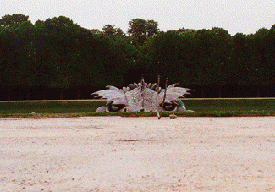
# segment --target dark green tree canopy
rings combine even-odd
[[[154,20],[132,19],[129,23],[128,37],[121,29],[111,25],[106,25],[100,30],[92,30],[86,29],[74,23],[72,19],[62,16],[37,21],[34,25],[28,20],[28,16],[22,14],[4,15],[0,21],[0,88],[17,89],[30,89],[34,87],[40,87],[47,89],[56,89],[60,90],[84,88],[96,90],[109,84],[121,87],[138,81],[142,73],[148,82],[155,82],[157,74],[169,78],[170,82],[180,83],[181,85],[205,88],[210,87],[215,93],[214,97],[222,96],[222,89],[228,85],[237,86],[271,87],[275,85],[275,25],[270,29],[261,28],[254,34],[246,35],[238,32],[235,36],[229,35],[227,30],[215,26],[211,29],[193,30],[186,29],[172,30],[165,32],[159,32],[158,25]]]
[[[143,46],[149,37],[151,37],[157,34],[159,31],[157,22],[153,20],[137,19],[132,19],[129,23],[129,27],[128,31],[129,35],[133,38],[133,44],[137,45],[138,46]]]
[[[105,35],[110,36],[114,35],[116,31],[114,27],[116,25],[108,25],[110,24],[103,26],[102,31],[103,31]]]
[[[76,25],[77,24],[74,24],[73,20],[64,16],[58,16],[60,17],[55,17],[51,19],[47,19],[45,22],[45,25],[48,27],[52,27],[50,26],[57,27],[68,27]]]
[[[110,36],[121,37],[125,37],[125,34],[122,29],[118,28],[114,28],[115,25],[111,25],[109,24],[104,26],[103,26],[102,30],[105,35]]]
[[[4,15],[0,21],[0,26],[5,28],[7,27],[11,27],[18,26],[23,23],[27,21],[28,21],[29,18],[30,17],[23,14],[14,14],[12,15]]]

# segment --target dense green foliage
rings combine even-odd
[[[95,91],[109,84],[114,85],[120,88],[130,83],[137,82],[143,74],[147,82],[156,82],[157,75],[168,77],[170,83],[178,83],[182,86],[195,89],[195,96],[208,97],[269,96],[274,96],[275,56],[275,25],[269,30],[262,28],[254,34],[246,35],[239,33],[231,37],[225,29],[215,27],[210,30],[187,30],[183,29],[165,32],[159,32],[156,22],[152,20],[134,19],[129,22],[129,36],[126,36],[122,30],[111,25],[105,25],[101,30],[88,30],[76,24],[70,19],[63,16],[57,17],[43,21],[39,20],[34,24],[28,21],[28,16],[17,14],[3,16],[0,20],[0,100],[10,100],[15,90],[19,90],[27,92],[20,100],[29,99],[42,99],[30,95],[37,90],[41,90],[45,100],[45,91],[57,89],[56,93],[62,100],[64,96],[63,91],[69,89],[79,90],[83,89]],[[249,94],[244,93],[240,94],[238,90],[244,90],[245,86]]]

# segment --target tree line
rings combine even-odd
[[[113,25],[106,25],[100,30],[96,29],[90,30],[77,25],[69,18],[62,16],[52,18],[44,21],[39,20],[32,24],[25,15],[20,14],[4,15],[0,21],[0,100],[59,99],[89,99],[91,93],[108,85],[113,85],[121,87],[140,80],[142,73],[147,82],[156,82],[157,75],[161,75],[164,79],[168,77],[170,83],[178,83],[182,86],[192,88],[194,97],[241,97],[274,96],[274,80],[275,70],[274,66],[275,38],[275,25],[269,30],[264,28],[260,29],[254,34],[246,35],[241,33],[231,36],[228,31],[221,28],[214,27],[210,30],[203,29],[199,30],[181,29],[164,32],[159,30],[157,22],[153,20],[133,19],[129,22],[129,28],[127,33]]]

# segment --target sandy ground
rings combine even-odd
[[[150,191],[275,191],[275,117],[218,118],[179,118],[175,119],[163,118],[159,120],[155,118],[93,117],[88,118],[10,119],[0,119],[0,191]]]

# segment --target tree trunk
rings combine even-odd
[[[258,84],[257,89],[257,97],[261,97],[260,90],[260,86]]]
[[[222,92],[220,86],[218,89],[218,97],[221,98],[222,96]]]
[[[29,88],[26,88],[26,99],[27,101],[30,100],[29,93]]]
[[[61,88],[60,93],[60,100],[64,100],[64,94],[63,96],[64,90],[65,89]]]
[[[77,100],[80,100],[81,92],[78,88],[77,91]]]
[[[45,97],[46,89],[47,88],[43,88],[43,100],[46,100],[46,95]]]
[[[218,98],[221,98],[222,96],[222,90],[223,86],[219,85],[217,85],[218,94]]]
[[[11,101],[10,94],[10,87],[8,87],[7,90],[8,101]]]

